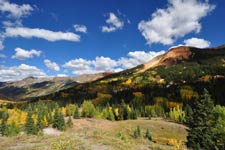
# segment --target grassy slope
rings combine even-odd
[[[175,139],[179,140],[186,141],[186,137],[187,133],[185,127],[185,126],[159,119],[146,120],[142,118],[138,120],[132,120],[112,122],[110,121],[99,119],[83,119],[73,120],[74,124],[73,128],[69,129],[64,133],[59,136],[46,136],[48,135],[40,136],[30,136],[22,135],[15,137],[0,137],[0,145],[1,149],[8,150],[47,150],[51,149],[53,145],[61,142],[66,144],[68,146],[70,145],[69,149],[72,150],[96,150],[94,149],[103,150],[111,150],[115,149],[119,150],[136,149],[159,149],[166,150],[173,149],[173,147],[165,144],[168,139]],[[155,142],[150,142],[144,138],[138,139],[132,139],[133,132],[137,125],[141,126],[142,136],[148,127],[149,128]]]

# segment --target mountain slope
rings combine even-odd
[[[0,85],[0,99],[10,100],[14,100],[29,99],[34,97],[38,97],[46,95],[57,92],[58,91],[72,87],[82,83],[91,82],[101,78],[108,75],[113,74],[111,73],[97,73],[99,74],[83,75],[76,77],[50,77],[42,78],[28,77],[24,79],[19,81],[7,82],[1,82]]]
[[[154,99],[158,97],[163,97],[169,100],[177,101],[178,102],[182,100],[181,90],[184,89],[194,92],[201,93],[204,88],[208,89],[217,103],[221,103],[225,104],[224,98],[225,96],[224,89],[225,91],[225,47],[222,46],[214,48],[202,49],[191,47],[186,47],[182,46],[171,49],[164,54],[154,58],[145,64],[117,73],[105,77],[93,82],[82,84],[54,93],[54,95],[50,95],[40,98],[43,99],[62,100],[69,99],[79,103],[86,99],[98,99],[101,93],[110,94],[112,97],[109,102],[114,103],[119,103],[123,99],[127,102],[131,101],[134,97],[133,92],[142,92],[145,96],[145,104],[153,103]]]

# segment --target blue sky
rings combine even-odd
[[[159,0],[155,1],[151,0],[67,0],[63,1],[31,0],[0,0],[0,34],[0,81],[18,80],[28,76],[35,76],[39,77],[50,76],[76,76],[82,74],[87,74],[108,71],[120,71],[146,62],[155,56],[163,53],[171,47],[179,44],[200,47],[212,47],[224,44],[225,23],[224,14],[225,0],[191,0],[187,1],[179,0]]]

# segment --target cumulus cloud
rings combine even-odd
[[[123,67],[121,68],[128,69],[136,66],[147,62],[154,57],[162,54],[166,52],[164,51],[158,51],[160,52],[151,51],[147,52],[143,51],[136,51],[132,52],[129,52],[127,56],[129,57],[124,57],[120,58],[118,62],[119,62],[119,64]]]
[[[50,61],[52,60],[45,59],[44,62],[48,69],[55,71],[59,71],[60,69],[59,65],[57,63]]]
[[[87,27],[84,25],[75,24],[74,27],[74,28],[76,32],[87,33]]]
[[[33,49],[29,50],[27,50],[20,48],[16,48],[15,51],[16,53],[11,57],[14,59],[24,60],[29,58],[33,58],[35,56],[39,57],[40,56],[42,52],[38,50]]]
[[[7,27],[5,32],[5,36],[8,37],[15,37],[32,38],[39,38],[47,40],[52,42],[62,40],[72,41],[76,42],[80,41],[80,36],[74,33],[70,32],[62,32],[60,31],[56,32],[44,29],[35,28],[19,27],[11,28],[13,27]]]
[[[143,20],[139,23],[138,28],[146,40],[148,45],[149,44],[156,43],[161,43],[165,45],[169,45],[173,43],[177,38],[182,37],[191,32],[196,32],[196,33],[200,32],[200,31],[202,27],[200,23],[200,20],[204,17],[216,7],[214,5],[210,5],[207,0],[206,1],[190,0],[185,1],[183,0],[168,0],[169,4],[168,8],[164,9],[157,9],[152,15],[150,20],[145,21]]]
[[[41,69],[40,69],[34,66],[27,65],[25,64],[20,64],[22,65],[10,67],[0,66],[0,80],[1,82],[8,81],[20,80],[29,76],[38,77],[46,77],[45,71],[44,73]]]
[[[122,29],[124,25],[124,22],[115,15],[114,13],[110,12],[109,15],[109,17],[106,21],[106,22],[108,25],[106,26],[102,26],[102,32],[111,32],[115,31],[119,29]]]
[[[104,56],[97,57],[93,60],[86,60],[81,58],[77,59],[74,59],[67,62],[63,65],[63,67],[69,70],[72,70],[73,74],[78,74],[76,75],[85,74],[92,74],[101,72],[112,71],[117,72],[121,71],[125,69],[131,68],[141,64],[145,63],[151,59],[152,58],[165,52],[163,51],[156,52],[152,51],[147,52],[141,51],[135,51],[133,52],[129,52],[127,56],[128,57],[123,57],[117,60],[114,60],[108,57],[102,57]]]
[[[201,48],[206,48],[210,47],[211,43],[211,42],[204,39],[194,38],[189,38],[191,39],[184,40],[185,46],[191,46]]]
[[[68,77],[68,75],[64,74],[57,74],[57,77]]]
[[[7,0],[0,0],[0,12],[3,13],[7,13],[8,15],[8,17],[12,17],[17,19],[23,17],[30,15],[30,13],[34,10],[32,6],[28,4],[19,5],[14,3],[11,3]]]

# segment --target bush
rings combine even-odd
[[[108,108],[104,108],[102,112],[103,113],[103,117],[108,120],[114,121],[115,119],[115,117],[111,107],[106,107]]]
[[[67,126],[70,128],[73,127],[73,122],[71,118],[71,116],[69,116],[69,118],[67,122]]]
[[[146,130],[145,138],[146,138],[150,141],[152,141],[152,137],[150,133],[149,129]]]
[[[140,138],[141,136],[141,131],[140,126],[137,126],[137,127],[134,132],[134,138]]]
[[[165,117],[165,112],[163,107],[159,105],[154,105],[150,106],[152,105],[148,105],[146,106],[145,107],[145,117],[150,117],[148,118],[155,117]]]
[[[178,122],[182,123],[185,122],[185,112],[181,109],[183,108],[178,107],[180,106],[178,104],[177,107],[171,108],[169,113],[169,117],[170,119],[175,121]]]
[[[94,105],[89,101],[84,101],[82,105],[82,115],[83,117],[87,117],[91,118],[94,117],[95,113],[96,113],[96,109]]]

